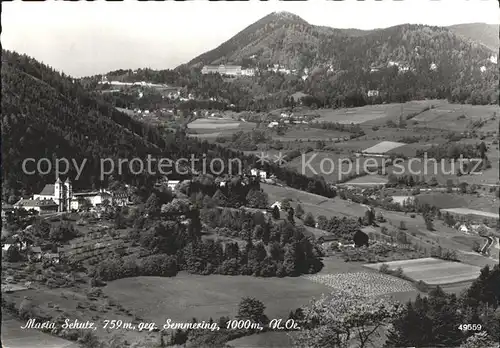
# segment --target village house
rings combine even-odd
[[[28,258],[30,262],[36,262],[41,260],[42,258],[42,252],[41,247],[31,247],[29,252],[28,254]]]
[[[114,192],[112,195],[112,204],[116,206],[125,206],[129,205],[133,203],[131,200],[130,196],[127,191],[120,191],[118,192]]]
[[[267,172],[264,171],[259,169],[254,168],[250,170],[252,176],[260,178],[262,180],[268,179],[267,178]]]
[[[282,210],[282,203],[279,201],[277,201],[271,205],[270,208],[273,209],[275,208],[273,207],[277,207],[280,210]]]
[[[3,204],[2,202],[2,208],[1,213],[2,221],[5,222],[7,215],[15,211],[13,205],[9,204]]]
[[[174,191],[176,187],[180,182],[180,180],[168,180],[167,185],[170,190]]]
[[[36,199],[21,199],[13,205],[15,209],[35,210],[40,214],[54,213],[60,210],[58,204],[51,199],[42,200],[38,198]]]

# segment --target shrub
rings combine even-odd
[[[386,264],[382,264],[379,269],[380,272],[385,274],[389,274],[390,273],[390,269],[388,265]]]
[[[429,291],[429,287],[426,283],[421,280],[419,280],[415,285],[417,289],[418,290],[422,292],[427,292]]]

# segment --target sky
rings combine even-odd
[[[455,24],[481,22],[493,24],[500,23],[499,5],[497,0],[422,0],[382,1],[368,0],[364,1],[348,0],[341,1],[311,0],[302,2],[268,1],[251,0],[247,2],[211,2],[203,0],[181,2],[169,1],[163,2],[126,0],[122,2],[65,2],[58,1],[36,2],[3,2],[1,39],[3,48],[27,54],[59,71],[77,77],[99,74],[118,69],[135,69],[139,68],[170,69],[187,62],[198,55],[216,47],[259,19],[274,11],[288,11],[301,17],[311,24],[340,28],[353,28],[366,29],[383,28],[405,23],[445,26]]]

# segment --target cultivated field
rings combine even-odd
[[[406,145],[405,143],[396,142],[388,141],[383,141],[371,147],[364,150],[363,153],[370,154],[384,154],[390,151]]]
[[[382,176],[374,174],[375,175],[368,175],[356,178],[348,181],[342,184],[342,185],[363,186],[369,187],[370,186],[376,186],[385,185],[388,181],[387,177]]]
[[[296,169],[300,173],[309,176],[320,175],[330,182],[337,182],[346,179],[348,175],[357,174],[362,174],[370,171],[375,173],[377,167],[383,164],[384,158],[378,157],[367,157],[341,154],[334,152],[320,151],[322,152],[311,152],[299,157],[286,164],[287,167]]]
[[[439,184],[443,185],[447,184],[447,180],[451,180],[456,184],[459,182],[466,182],[469,184],[485,185],[486,184],[493,185],[499,182],[499,174],[498,166],[493,164],[492,168],[486,170],[480,174],[472,175],[464,175],[459,178],[456,174],[458,168],[458,162],[454,164],[446,161],[440,162],[435,162],[429,159],[426,161],[423,159],[414,159],[411,163],[407,160],[402,161],[386,168],[385,173],[389,174],[393,174],[397,176],[407,175],[411,175],[420,177],[424,177],[427,181],[434,177],[436,178]]]
[[[431,193],[421,193],[415,197],[421,202],[428,203],[441,209],[458,208],[465,208],[483,211],[488,213],[498,213],[498,199],[493,194],[473,195],[466,195],[455,193],[447,193],[433,192]]]
[[[421,111],[435,101],[414,101],[402,104],[397,103],[393,104],[367,105],[367,106],[352,108],[330,110],[332,109],[315,110],[316,113],[320,115],[319,121],[336,122],[345,124],[356,123],[354,124],[367,123],[371,123],[388,118],[398,118],[403,109],[403,115],[407,115],[413,113]]]
[[[410,292],[415,290],[412,284],[406,281],[387,275],[370,272],[356,272],[354,273],[326,274],[321,274],[307,275],[302,277],[318,283],[323,284],[336,290],[349,292],[361,296],[377,296],[400,292]]]
[[[159,323],[168,318],[181,321],[189,321],[194,317],[200,320],[207,320],[211,317],[216,319],[222,316],[229,316],[234,317],[237,313],[238,305],[242,297],[248,296],[257,298],[266,305],[266,314],[273,318],[287,318],[290,310],[308,304],[313,297],[318,297],[332,290],[327,287],[300,277],[294,278],[259,278],[247,276],[228,276],[216,275],[204,276],[181,274],[171,278],[151,277],[141,277],[122,279],[111,282],[104,288],[104,292],[111,298],[121,303],[126,303],[128,308],[132,309],[145,319],[155,321]]]
[[[388,262],[386,263],[392,271],[400,267],[402,268],[404,274],[415,281],[422,281],[430,285],[441,285],[472,281],[478,277],[480,273],[480,267],[465,264],[456,262],[451,262],[433,258],[424,258],[420,259],[398,261]],[[379,269],[383,263],[378,263],[374,264],[367,264],[366,267],[373,269]]]
[[[482,132],[486,132],[490,131],[497,132],[499,119],[500,115],[498,105],[473,105],[451,104],[444,102],[420,114],[413,119],[418,122],[417,127],[422,127],[437,128],[455,131],[462,131],[471,130],[471,123],[480,120],[487,120],[486,124],[476,130]]]

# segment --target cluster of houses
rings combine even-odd
[[[23,238],[20,235],[16,234],[5,240],[2,244],[2,259],[5,255],[12,248],[17,248],[20,254],[25,254],[30,262],[47,262],[53,264],[59,264],[64,256],[64,248],[57,247],[55,250],[51,245],[39,246],[33,246],[29,239]],[[30,229],[29,225],[26,229]]]
[[[298,115],[296,116],[292,113],[284,112],[282,113],[281,113],[278,120],[272,121],[268,124],[268,128],[273,128],[278,126],[281,124],[309,124],[312,118],[314,118],[313,116],[303,115]]]
[[[490,231],[491,229],[487,226],[484,224],[474,224],[457,222],[454,227],[460,232],[467,234],[475,234],[475,235]]]
[[[254,76],[260,70],[257,68],[251,68],[243,69],[241,65],[226,65],[222,64],[220,65],[207,65],[202,68],[201,72],[204,74],[216,73],[221,75],[238,76]],[[293,74],[295,75],[301,72],[296,69],[290,69],[283,66],[279,64],[274,64],[271,66],[267,66],[266,70],[287,75]],[[309,75],[309,68],[304,68],[301,77],[305,81]],[[331,66],[328,71],[334,71]],[[252,56],[251,58],[256,56]]]

